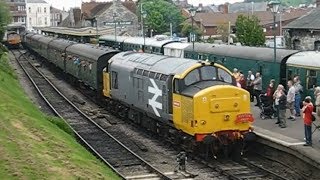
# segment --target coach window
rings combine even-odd
[[[317,78],[317,72],[314,70],[307,70],[307,88],[310,89],[314,88],[316,86]]]
[[[118,89],[118,79],[117,75],[118,73],[114,71],[112,71],[112,86],[114,89]]]
[[[292,80],[292,75],[293,73],[291,69],[290,68],[287,72],[287,80]]]

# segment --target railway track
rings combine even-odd
[[[132,151],[82,112],[49,81],[34,65],[30,63],[27,57],[20,50],[15,50],[11,51],[15,57],[18,63],[32,83],[40,95],[56,115],[65,120],[73,130],[80,140],[98,157],[118,174],[122,179],[187,179],[172,172],[163,173]]]
[[[215,171],[219,172],[220,174],[225,175],[228,179],[235,180],[290,180],[290,178],[287,178],[282,176],[263,167],[261,165],[251,161],[247,158],[242,158],[240,162],[236,162],[231,160],[224,160],[226,159],[218,160],[206,161],[197,157],[194,159],[196,159],[204,164],[208,167]]]

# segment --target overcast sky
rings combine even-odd
[[[91,0],[44,0],[53,6],[54,7],[61,9],[63,9],[64,6],[66,10],[70,8],[71,7],[80,7],[81,5],[81,1],[85,2],[89,2]],[[205,5],[212,4],[219,5],[217,4],[222,4],[226,2],[232,3],[236,2],[240,2],[244,0],[188,0],[189,3],[195,5],[199,5],[197,4],[201,3]],[[98,1],[113,1],[111,0],[95,0]]]

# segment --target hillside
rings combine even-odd
[[[0,103],[0,179],[119,179],[114,173],[98,160],[84,148],[70,135],[53,123],[50,121],[60,121],[60,127],[63,121],[56,118],[48,117],[40,112],[25,94],[20,86],[15,74],[11,69],[7,61],[7,56],[5,53],[0,60],[0,95],[1,93]]]

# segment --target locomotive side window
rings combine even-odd
[[[112,71],[112,86],[114,89],[118,89],[118,79],[117,75],[118,73],[114,71]]]
[[[179,81],[180,80],[176,79],[174,81],[174,92],[176,93],[180,93],[179,88]]]

